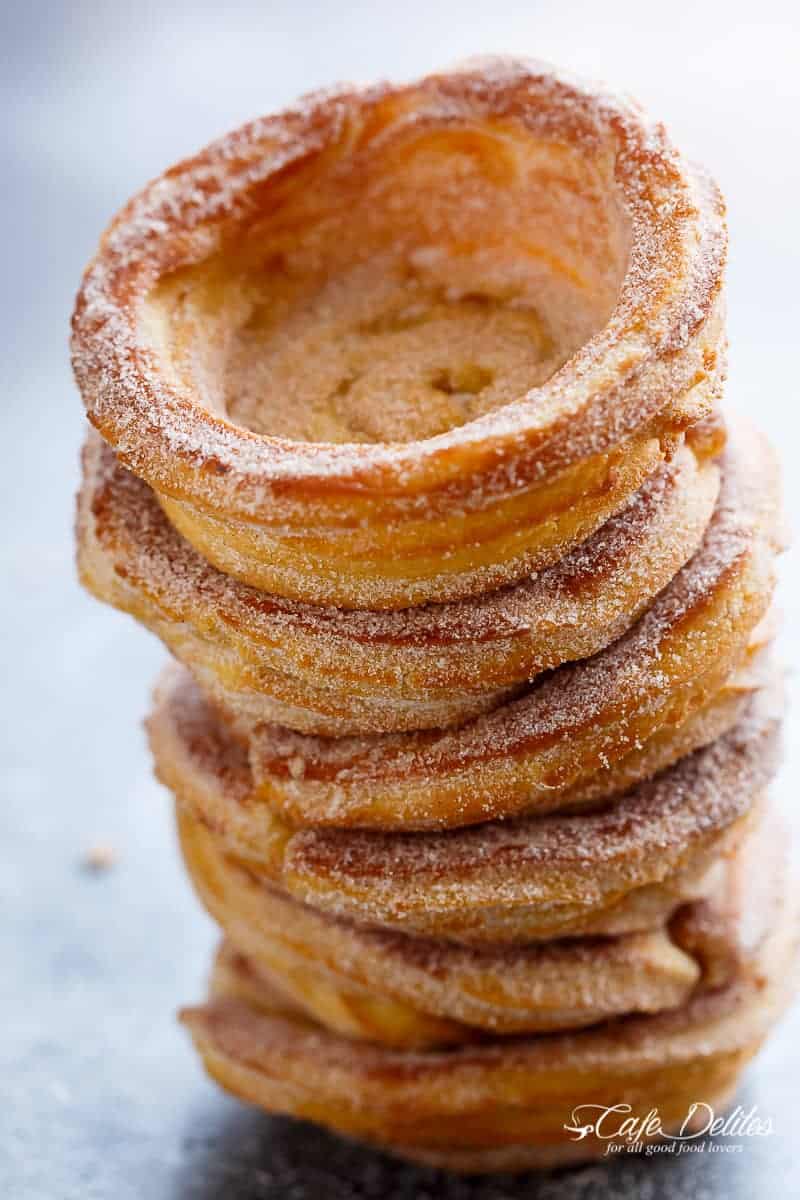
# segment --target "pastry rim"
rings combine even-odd
[[[706,323],[719,300],[726,249],[723,201],[710,179],[680,158],[660,124],[648,121],[633,104],[522,59],[484,61],[403,86],[345,87],[311,95],[285,112],[250,123],[167,171],[135,197],[113,221],[83,279],[73,318],[73,365],[92,422],[132,468],[165,494],[248,520],[269,520],[275,498],[339,501],[348,493],[413,500],[424,493],[482,481],[507,489],[508,468],[538,480],[614,443],[658,413],[669,397],[641,385],[649,367],[676,360]],[[137,303],[166,272],[208,256],[226,228],[247,210],[249,188],[279,174],[280,169],[317,153],[357,122],[414,97],[432,104],[429,122],[451,122],[453,105],[485,117],[502,115],[521,118],[536,131],[534,95],[544,107],[539,133],[559,122],[559,132],[574,145],[614,136],[618,147],[614,172],[631,219],[631,254],[610,321],[545,383],[511,404],[434,437],[407,443],[335,444],[292,441],[258,435],[197,405],[188,389],[165,381],[136,324]],[[636,390],[631,413],[624,412],[626,383]],[[576,437],[576,419],[587,422],[584,438]],[[654,205],[652,188],[664,189]],[[549,426],[542,414],[557,413]]]

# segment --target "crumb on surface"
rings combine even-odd
[[[117,849],[108,842],[97,842],[89,847],[84,853],[81,860],[84,870],[92,872],[99,872],[108,870],[115,866],[119,857]]]

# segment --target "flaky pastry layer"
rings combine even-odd
[[[256,793],[293,826],[323,826],[408,831],[451,828],[531,812],[550,812],[579,802],[581,788],[656,738],[668,737],[719,693],[744,656],[754,630],[767,611],[774,585],[774,563],[782,535],[776,463],[766,441],[747,425],[733,426],[722,462],[722,482],[716,508],[697,551],[623,637],[589,659],[566,665],[536,682],[522,694],[456,729],[329,739],[296,733],[276,725],[253,725],[247,737]]]
[[[784,834],[774,820],[763,820],[732,858],[718,863],[719,878],[707,898],[683,905],[668,923],[649,931],[612,938],[571,939],[527,946],[471,948],[384,931],[320,913],[281,894],[222,850],[221,843],[184,809],[177,813],[184,860],[199,897],[228,940],[216,967],[229,980],[227,989],[254,1003],[263,984],[288,998],[300,1011],[335,1033],[399,1048],[420,1049],[466,1043],[492,1036],[576,1029],[632,1013],[658,1012],[681,1006],[699,989],[719,988],[741,974],[775,916],[785,888]]]
[[[176,671],[163,681],[148,728],[157,774],[184,807],[211,830],[225,849],[289,895],[320,909],[373,924],[468,943],[515,943],[569,936],[632,932],[657,926],[683,901],[705,894],[709,867],[721,854],[734,849],[748,827],[777,762],[781,703],[773,688],[739,696],[744,709],[723,702],[730,715],[741,713],[738,724],[713,742],[596,811],[495,822],[442,833],[408,835],[347,830],[293,830],[256,794],[247,755],[225,730],[186,672]],[[709,731],[702,719],[699,738]]]
[[[83,452],[83,482],[78,503],[78,561],[82,581],[95,596],[130,613],[158,635],[187,666],[233,724],[278,723],[303,732],[335,736],[449,726],[463,722],[495,706],[540,672],[594,654],[625,632],[698,547],[720,487],[717,467],[707,455],[721,443],[721,429],[709,442],[680,449],[672,461],[655,472],[619,514],[557,564],[516,585],[469,600],[396,612],[358,613],[300,604],[257,591],[217,571],[172,529],[147,485],[118,464],[112,452],[95,433]]]
[[[630,1103],[630,1116],[643,1118],[654,1108],[663,1122],[659,1135],[703,1127],[710,1105],[717,1116],[730,1101],[741,1071],[787,1005],[797,974],[796,902],[786,903],[779,910],[745,976],[714,990],[698,994],[673,1012],[625,1018],[575,1033],[532,1037],[426,1052],[400,1051],[356,1042],[328,1032],[301,1016],[285,998],[263,986],[258,1003],[243,999],[226,968],[216,976],[208,1004],[182,1013],[209,1074],[234,1095],[272,1111],[304,1118],[411,1159],[467,1171],[516,1170],[580,1161],[604,1155],[609,1140],[592,1132],[598,1104]],[[645,1130],[645,1141],[657,1136]]]

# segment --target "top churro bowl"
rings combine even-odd
[[[90,418],[124,463],[151,485],[173,525],[216,567],[256,587],[293,598],[358,608],[394,608],[469,595],[511,582],[561,557],[621,507],[713,405],[724,374],[722,292],[725,238],[722,200],[709,180],[682,160],[662,131],[628,103],[564,80],[538,65],[505,61],[475,64],[410,85],[329,92],[230,134],[149,185],[112,221],[84,278],[73,321],[73,361]]]

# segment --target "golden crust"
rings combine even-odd
[[[719,432],[700,459],[687,447],[652,475],[626,507],[558,564],[512,587],[462,602],[421,607],[401,613],[351,613],[292,602],[256,591],[218,572],[173,531],[148,486],[124,469],[97,435],[90,436],[83,454],[83,482],[78,501],[77,537],[80,578],[94,595],[132,614],[155,632],[192,672],[232,723],[275,722],[305,732],[329,736],[449,726],[483,713],[539,672],[594,654],[624,633],[696,550],[718,494],[718,469],[704,454],[718,448]]]
[[[722,276],[725,256],[723,205],[712,183],[678,156],[663,131],[629,104],[530,64],[508,60],[429,77],[416,84],[331,92],[245,127],[168,172],[131,201],[112,223],[84,277],[73,319],[73,364],[90,419],[131,469],[154,487],[173,522],[216,566],[256,586],[304,600],[378,609],[470,595],[520,578],[561,556],[617,511],[712,405],[724,373]],[[310,403],[289,393],[298,376],[274,350],[299,324],[322,356],[305,355],[320,376],[346,341],[370,378],[342,379],[346,405],[391,416],[395,394],[416,400],[404,374],[419,359],[438,398],[430,437],[403,417],[397,430],[384,422],[348,441],[337,425],[330,441],[309,426],[282,437],[287,418]],[[356,304],[353,329],[331,328],[320,280],[334,280],[338,313],[364,292],[381,299],[388,278],[424,294],[436,330],[476,327],[500,373],[475,405],[486,371],[479,363],[447,364],[433,378],[426,355],[436,340],[406,329],[407,303],[389,333],[382,309],[366,322]],[[367,341],[396,337],[402,377],[398,386],[374,371],[387,352],[370,356]],[[257,333],[266,294],[270,328],[269,389],[260,386]],[[533,322],[527,336],[516,328],[526,312]],[[374,261],[368,289],[359,282]],[[519,338],[527,348],[515,367]]]
[[[223,851],[214,836],[184,810],[177,815],[184,860],[199,897],[229,940],[218,958],[216,975],[225,977],[225,991],[257,1004],[259,988],[264,983],[314,1020],[337,1033],[400,1048],[425,1048],[476,1041],[481,1037],[579,1028],[630,1013],[663,1011],[683,1005],[698,988],[722,987],[741,972],[775,914],[785,888],[782,833],[774,822],[763,822],[729,863],[723,863],[720,878],[708,898],[681,907],[667,926],[615,938],[575,939],[529,946],[470,948],[383,931],[319,913],[281,894]]]
[[[524,1169],[602,1156],[608,1143],[591,1134],[577,1142],[574,1126],[582,1126],[581,1106],[627,1101],[635,1118],[657,1109],[667,1132],[680,1128],[693,1102],[711,1104],[717,1112],[730,1099],[740,1072],[786,1006],[796,975],[797,951],[796,905],[783,906],[744,977],[715,990],[697,995],[673,1012],[625,1018],[582,1031],[423,1052],[406,1052],[352,1042],[305,1020],[265,987],[259,1008],[227,991],[225,976],[217,977],[217,994],[205,1007],[186,1010],[182,1015],[210,1074],[233,1094],[269,1110],[316,1121],[349,1136],[387,1148],[402,1156],[462,1170]]]
[[[409,830],[444,829],[531,812],[547,812],[579,801],[581,786],[660,735],[670,734],[711,701],[743,658],[752,633],[768,608],[774,583],[774,555],[780,544],[779,500],[774,459],[764,440],[747,427],[734,428],[722,465],[723,480],[716,508],[697,552],[623,637],[588,660],[563,666],[519,696],[457,729],[328,739],[295,733],[278,726],[254,726],[249,735],[250,759],[257,793],[293,826]]]
[[[683,901],[705,893],[709,868],[720,855],[734,849],[748,828],[754,805],[774,771],[778,751],[779,707],[772,689],[753,695],[737,727],[600,811],[498,822],[437,834],[398,835],[345,830],[293,831],[255,794],[246,754],[226,733],[186,673],[177,671],[162,684],[148,727],[158,775],[188,810],[209,827],[225,849],[294,897],[322,910],[407,932],[471,943],[515,943],[568,936],[631,932],[655,927]]]
[[[206,1005],[181,1014],[211,1075],[239,1097],[426,1163],[469,1171],[551,1166],[601,1156],[610,1143],[581,1126],[580,1106],[627,1100],[633,1119],[657,1111],[664,1133],[698,1126],[690,1106],[728,1104],[742,1069],[784,1007],[797,971],[797,902],[789,897],[781,833],[764,800],[779,751],[781,685],[769,660],[774,560],[782,544],[776,465],[763,439],[741,424],[728,444],[716,406],[726,373],[724,205],[715,186],[632,104],[523,60],[485,60],[404,86],[341,87],[237,130],[155,180],[113,219],[85,273],[73,313],[73,368],[91,423],[77,517],[79,569],[87,588],[151,628],[179,658],[159,684],[148,730],[158,777],[174,792],[182,853],[197,894],[224,933]]]

